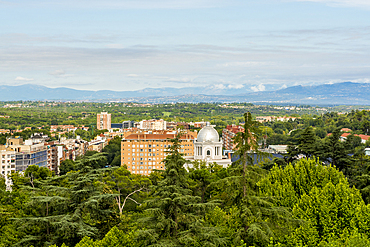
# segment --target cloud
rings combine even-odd
[[[257,85],[259,86],[253,86],[252,85],[251,90],[255,92],[265,91],[265,86],[262,84]]]
[[[245,62],[231,62],[222,64],[219,66],[226,67],[247,67],[261,65],[267,64],[267,62],[254,62],[249,61]]]
[[[370,7],[370,1],[368,0],[296,0],[294,1],[303,2],[312,2],[323,3],[332,6],[340,6],[359,7]]]
[[[18,77],[15,78],[16,81],[32,81],[35,79],[29,78],[27,78],[18,76]]]
[[[120,49],[124,48],[123,45],[119,44],[110,44],[106,45],[107,48],[116,49]]]
[[[193,82],[193,79],[189,78],[169,78],[165,81],[169,82],[180,83],[189,83]]]
[[[66,74],[66,73],[63,69],[59,69],[49,73],[49,74],[59,78],[71,77],[74,75],[72,74]]]
[[[62,69],[58,70],[56,70],[52,72],[49,73],[49,74],[57,76],[60,76],[65,74],[65,71]]]
[[[227,87],[223,84],[216,84],[215,83],[214,88],[219,89],[224,89]]]
[[[189,0],[185,1],[181,0],[119,0],[81,0],[77,1],[67,0],[62,1],[56,0],[42,1],[44,0],[29,0],[23,5],[28,6],[52,6],[65,7],[70,9],[73,8],[83,8],[116,9],[188,9],[207,8],[222,7],[237,4],[237,0]]]
[[[228,85],[228,88],[233,89],[240,89],[244,87],[244,85],[242,84],[232,84]]]
[[[139,77],[139,75],[135,74],[128,74],[127,77]]]

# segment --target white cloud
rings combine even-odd
[[[228,85],[228,88],[233,89],[240,89],[244,87],[244,85],[242,84],[232,84]]]
[[[35,79],[29,78],[27,78],[18,76],[18,77],[15,78],[16,81],[32,81]]]
[[[214,88],[219,89],[224,89],[227,87],[223,84],[216,84],[215,83]]]
[[[60,76],[65,74],[65,71],[62,69],[58,70],[56,70],[52,72],[49,73],[49,74],[57,76]]]
[[[334,6],[344,6],[357,7],[361,7],[365,6],[370,7],[370,1],[368,0],[296,0],[294,1],[305,2],[313,2],[322,3]]]
[[[127,77],[139,77],[139,75],[135,74],[128,74]]]
[[[37,6],[43,6],[47,5],[56,6],[65,6],[71,8],[83,8],[90,7],[88,8],[111,9],[111,8],[118,9],[185,9],[208,8],[221,7],[225,6],[229,6],[236,3],[238,1],[230,0],[189,0],[185,1],[181,0],[120,0],[82,0],[76,1],[66,0],[62,1],[56,0],[43,1],[37,0],[28,0],[24,5]]]
[[[60,69],[49,73],[49,74],[59,78],[71,77],[74,75],[72,74],[66,74],[65,70],[61,69]]]
[[[124,48],[123,45],[119,44],[110,44],[106,45],[107,48],[116,49],[120,49]]]
[[[259,86],[252,86],[251,89],[252,91],[257,92],[261,91],[265,91],[265,86],[262,84],[257,85]]]
[[[253,66],[266,64],[266,62],[254,62],[249,61],[245,62],[231,62],[222,64],[219,66],[226,67],[248,67]]]

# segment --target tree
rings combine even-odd
[[[121,216],[122,218],[123,210],[126,205],[127,200],[131,201],[138,205],[142,205],[138,201],[134,199],[136,195],[147,190],[150,184],[149,178],[142,176],[138,174],[132,174],[124,167],[120,167],[118,168],[112,169],[106,172],[103,178],[103,182],[107,185],[108,192],[112,194],[117,204],[119,211],[120,218]]]
[[[110,140],[108,145],[103,148],[103,151],[106,155],[107,159],[107,163],[111,165],[109,166],[120,166],[121,160],[121,139],[119,136],[115,136],[112,140]]]
[[[143,219],[144,225],[147,229],[139,232],[140,239],[144,240],[144,246],[183,246],[216,245],[220,245],[222,241],[216,236],[214,228],[205,228],[202,222],[202,215],[204,215],[207,204],[203,204],[199,203],[201,198],[197,196],[192,196],[186,177],[186,172],[184,165],[186,161],[179,152],[180,147],[179,134],[171,140],[172,144],[169,152],[164,161],[166,169],[163,173],[163,180],[159,181],[158,185],[154,187],[154,199],[146,201],[148,208],[146,209],[147,217]]]
[[[47,244],[55,244],[60,245],[64,243],[68,245],[73,246],[86,236],[93,237],[99,236],[104,230],[108,223],[114,219],[112,209],[112,200],[103,193],[103,188],[101,185],[102,176],[106,169],[93,169],[92,165],[96,162],[97,157],[93,155],[80,160],[79,163],[80,170],[56,177],[52,177],[42,181],[38,187],[23,188],[33,194],[29,202],[30,214],[26,217],[20,217],[15,220],[21,223],[21,229],[24,235],[17,245],[26,245],[43,246]]]
[[[75,170],[75,162],[73,160],[67,159],[63,161],[62,161],[59,169],[60,171],[60,175],[64,175],[71,171]]]
[[[298,146],[292,145],[288,148],[289,157],[296,158],[297,155],[302,154],[309,158],[310,157],[319,155],[319,152],[321,144],[317,138],[314,131],[312,127],[308,127],[299,135],[298,140]]]
[[[258,122],[253,120],[250,112],[244,114],[245,123],[244,124],[244,131],[237,133],[233,140],[236,145],[236,150],[235,155],[240,157],[236,162],[236,164],[242,165],[243,169],[242,175],[243,193],[244,198],[247,192],[246,191],[246,176],[247,168],[246,170],[247,165],[253,165],[255,160],[254,157],[254,152],[258,156],[262,156],[262,153],[258,149],[259,145],[258,144],[258,140],[260,136],[261,131],[259,127],[261,124]]]
[[[337,167],[342,171],[345,172],[345,169],[347,169],[351,161],[351,159],[348,155],[349,151],[349,149],[346,145],[346,143],[341,141],[340,138],[342,133],[341,132],[340,128],[338,128],[333,131],[333,133],[324,140],[322,157],[328,162]]]
[[[269,196],[273,196],[277,198],[276,205],[290,208],[295,219],[304,221],[299,226],[292,229],[294,231],[287,231],[284,236],[277,241],[284,246],[327,246],[323,244],[341,238],[342,233],[347,232],[351,235],[357,232],[361,234],[368,234],[370,226],[368,219],[370,212],[370,207],[365,205],[358,190],[354,188],[350,188],[347,180],[342,173],[332,166],[324,166],[318,160],[312,159],[302,159],[294,165],[290,164],[285,168],[276,166],[272,169],[270,174],[263,179],[258,184],[262,195]]]
[[[201,198],[201,202],[203,203],[209,200],[210,196],[209,192],[209,185],[213,182],[219,179],[218,174],[224,168],[216,163],[212,163],[208,164],[204,161],[197,161],[197,160],[192,162],[192,167],[188,168],[189,172],[188,174],[189,178],[189,188],[193,190],[193,195],[200,196]]]

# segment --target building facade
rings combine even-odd
[[[215,163],[224,167],[228,167],[231,163],[231,158],[223,157],[222,152],[222,140],[220,140],[218,132],[214,128],[208,124],[208,125],[204,127],[200,130],[194,143],[195,152],[193,157],[186,157],[187,163],[185,166],[187,168],[191,168],[194,161],[203,161],[208,164]]]
[[[106,112],[102,112],[99,114],[97,114],[97,129],[101,130],[106,129],[108,130],[111,129],[111,114],[109,114]]]
[[[26,170],[28,166],[33,165],[37,165],[41,167],[47,167],[47,149],[43,143],[33,143],[32,139],[26,140],[24,143],[22,137],[12,137],[7,139],[7,148],[11,148],[15,151],[15,155],[16,171],[22,171]]]
[[[235,145],[233,141],[234,136],[239,132],[243,132],[244,130],[245,129],[241,126],[233,125],[227,125],[227,126],[224,130],[223,128],[222,134],[223,148],[226,150],[233,150],[235,147]]]
[[[5,177],[6,190],[11,190],[12,181],[10,176],[12,175],[10,174],[16,171],[15,165],[15,153],[16,153],[13,149],[9,148],[4,147],[6,146],[1,146],[0,149],[0,163],[1,161],[0,168],[0,174],[4,179]]]
[[[151,132],[143,132],[129,135],[122,140],[121,145],[121,165],[126,165],[129,171],[133,173],[146,175],[150,174],[153,169],[160,170],[165,169],[163,161],[167,155],[166,151],[168,151],[172,144],[170,140],[176,137],[177,132],[165,133],[158,133],[154,134]],[[181,148],[179,151],[184,154],[185,157],[194,155],[194,133],[185,133],[180,137],[181,144]]]
[[[138,128],[144,130],[166,130],[167,128],[166,121],[165,121],[162,119],[158,120],[154,119],[150,120],[143,120],[139,122]]]

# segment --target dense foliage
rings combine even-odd
[[[249,112],[242,117],[227,118],[243,122],[245,131],[235,137],[239,160],[227,168],[203,162],[195,162],[189,170],[184,169],[185,160],[178,151],[178,138],[172,140],[174,144],[164,161],[166,170],[153,172],[148,176],[130,173],[125,166],[120,166],[120,138],[113,139],[102,153],[90,152],[74,161],[66,160],[61,164],[61,176],[56,176],[46,169],[35,166],[28,167],[24,174],[16,173],[12,175],[13,184],[11,192],[5,190],[4,180],[0,178],[0,246],[70,246],[88,247],[97,246],[264,246],[370,246],[370,158],[363,153],[365,145],[354,135],[349,135],[345,141],[341,140],[341,128],[350,128],[354,134],[366,134],[370,113],[366,111],[354,111],[347,114],[328,113],[317,116],[303,115],[294,121],[258,124]],[[265,160],[257,164],[256,157],[268,157],[257,148],[264,142],[278,144],[289,144],[288,155],[283,159]],[[85,103],[86,112],[96,106],[95,112],[102,110],[99,104]],[[62,104],[68,114],[73,114],[72,108]],[[224,108],[232,115],[235,108]],[[207,105],[199,104],[198,111]],[[252,150],[258,156],[251,155]],[[52,114],[49,108],[47,114]],[[212,114],[220,113],[215,110]]]

